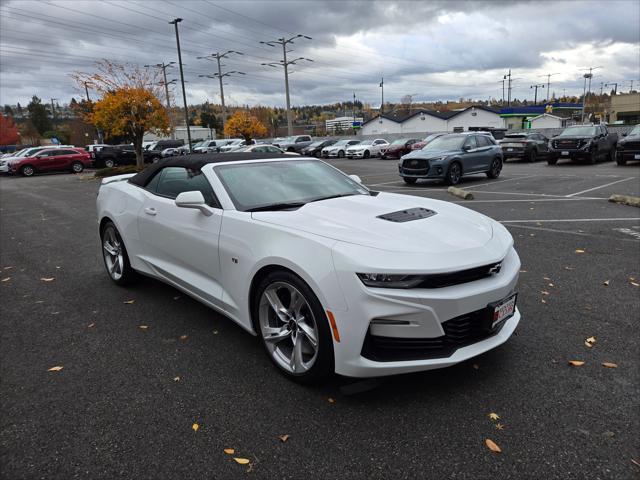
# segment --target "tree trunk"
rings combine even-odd
[[[144,159],[143,155],[142,150],[143,137],[144,133],[140,134],[136,134],[133,140],[136,157],[136,168],[141,171],[144,167]]]

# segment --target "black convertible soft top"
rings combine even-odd
[[[157,171],[165,167],[181,167],[196,171],[200,170],[203,166],[209,163],[217,163],[248,160],[256,160],[286,158],[299,159],[302,157],[277,153],[231,152],[229,153],[194,154],[183,156],[175,156],[166,158],[149,165],[143,170],[129,179],[130,183],[144,187]]]

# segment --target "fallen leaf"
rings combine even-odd
[[[199,428],[199,425],[196,423],[195,423],[192,425],[192,429],[195,431],[193,432],[197,432]]]
[[[287,441],[290,435],[286,434],[282,435],[279,435],[278,437],[283,443]]]
[[[45,302],[41,300],[36,301],[34,303],[36,304],[40,304]]]
[[[546,304],[547,303],[545,299],[543,298],[542,297],[541,302]]]
[[[235,453],[235,450],[231,448],[226,448],[225,450],[224,448],[224,453],[231,455]]]
[[[472,366],[475,370],[479,370],[480,367],[479,364],[473,364]]]
[[[552,280],[550,278],[545,276],[546,277],[543,277],[544,280],[548,281]]]
[[[564,269],[570,271],[574,270],[574,268],[566,266],[565,265]]]
[[[519,270],[519,273],[528,273],[528,271],[526,270]]]
[[[487,438],[486,440],[485,438],[485,444],[492,452],[497,453],[501,453],[502,451],[500,447],[493,441]]]
[[[1,282],[7,282],[11,280],[11,277],[6,277],[2,279]]]
[[[95,325],[95,323],[92,323],[88,325],[87,328],[93,328]]]
[[[592,348],[593,344],[589,342],[585,341],[584,343],[586,347],[591,348]]]
[[[614,363],[608,362],[603,362],[602,365],[607,368],[618,368],[618,365]]]
[[[585,250],[583,249],[576,249],[575,252],[576,254],[580,254],[585,253]]]
[[[636,287],[640,287],[640,284],[636,282],[632,281],[630,281],[630,284]]]
[[[637,466],[640,467],[640,462],[632,458],[631,461],[633,463]]]
[[[181,380],[180,376],[177,376],[173,378],[174,382],[179,382]]]
[[[44,282],[51,282],[55,280],[55,277],[41,277],[40,280]]]
[[[63,369],[63,366],[55,366],[50,368],[46,371],[53,372],[57,372]]]
[[[541,291],[541,294],[544,295],[548,295],[551,294],[547,291]]]
[[[149,327],[146,325],[139,325],[138,328],[145,331],[148,330]]]
[[[173,300],[177,300],[180,299],[180,296],[175,296],[174,295]]]
[[[495,426],[495,428],[499,430],[503,430],[504,428],[504,426],[500,423],[496,423]]]
[[[216,331],[215,329],[213,332],[214,335],[217,335],[218,333],[217,329]]]
[[[586,342],[592,343],[592,344],[596,342],[596,338],[592,336],[586,339]]]
[[[568,362],[571,366],[578,367],[583,365],[586,363],[583,361],[576,360],[572,360]]]
[[[493,413],[489,413],[488,416],[491,420],[499,420],[500,418],[498,414],[491,412]]]
[[[334,404],[335,402],[336,401],[332,398],[330,397],[327,399],[329,403]]]
[[[182,341],[184,341],[188,339],[188,336],[186,335],[182,335],[178,338]]]
[[[131,304],[135,303],[135,300],[133,299],[125,301],[122,303],[127,304]]]
[[[233,458],[238,464],[245,465],[250,463],[250,460],[245,458],[233,457]]]
[[[607,280],[603,282],[604,287],[605,286],[609,286],[610,282],[611,281]]]
[[[8,267],[4,267],[3,270],[8,270],[13,268],[13,266],[6,266]],[[632,280],[634,279],[632,278],[631,278]]]
[[[549,283],[548,285],[549,287],[553,287],[556,286],[552,283]]]

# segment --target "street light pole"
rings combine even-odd
[[[283,60],[278,62],[262,63],[261,65],[276,67],[280,66],[284,67],[285,81],[286,106],[287,108],[287,127],[289,136],[293,135],[292,117],[290,105],[290,98],[288,74],[288,66],[296,64],[297,61],[304,60],[312,62],[314,60],[302,57],[297,58],[291,61],[287,60],[287,44],[293,44],[295,39],[300,38],[304,38],[310,40],[313,38],[306,35],[299,34],[288,39],[281,37],[274,41],[270,41],[266,42],[262,41],[259,43],[274,47],[277,45],[281,45],[283,50]]]
[[[59,100],[56,98],[51,98],[51,103],[52,119],[54,123],[56,118],[54,103],[54,100]],[[55,129],[55,124],[54,127]]]
[[[88,102],[90,102],[90,100],[88,88],[88,82],[83,82],[84,84],[85,90],[87,101]]]
[[[535,89],[534,100],[534,105],[537,105],[537,92],[538,88],[545,88],[545,85],[543,84],[536,84],[529,87]]]
[[[172,66],[176,62],[170,62],[166,64],[163,62],[153,65],[145,65],[145,67],[156,67],[162,69],[163,77],[163,84],[165,88],[166,104],[167,114],[169,118],[171,133],[171,138],[175,140],[175,133],[172,124],[170,112],[170,98],[168,85],[174,82],[176,80],[173,80],[170,82],[167,81],[166,68]]]
[[[168,24],[173,24],[175,28],[177,46],[178,60],[180,72],[181,83],[185,113],[185,118],[187,134],[188,146],[188,152],[192,154],[191,137],[189,125],[189,119],[188,110],[185,87],[184,81],[183,66],[182,62],[179,37],[178,24],[183,20],[180,18],[176,18]]]

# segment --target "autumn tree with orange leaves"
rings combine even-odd
[[[0,113],[0,145],[13,145],[19,143],[20,135],[17,127],[13,121],[12,117],[9,115],[6,116]]]
[[[225,135],[232,137],[242,137],[249,144],[252,138],[267,136],[267,129],[256,117],[244,111],[239,110],[234,113],[227,121],[224,128]]]
[[[168,114],[159,98],[161,87],[157,70],[144,68],[131,64],[120,64],[106,60],[96,62],[96,73],[87,73],[77,72],[72,75],[78,87],[83,89],[87,83],[102,96],[93,105],[85,119],[109,135],[130,137],[133,142],[136,155],[136,165],[140,170],[145,166],[142,151],[142,144],[145,133],[165,134],[169,132],[170,126]]]

